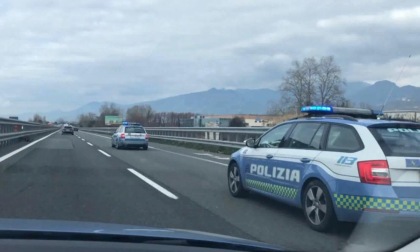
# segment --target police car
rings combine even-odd
[[[148,145],[149,135],[146,131],[141,125],[137,123],[123,122],[124,123],[120,126],[118,128],[112,136],[112,141],[111,145],[117,149],[124,148],[138,148],[138,149],[142,148],[147,151]]]
[[[228,186],[231,194],[235,197],[245,196],[249,191],[254,191],[302,209],[307,222],[311,228],[320,231],[328,231],[337,221],[362,222],[377,222],[395,218],[402,219],[420,219],[420,123],[380,119],[372,110],[317,106],[302,107],[301,111],[309,114],[305,117],[287,121],[276,126],[256,140],[248,139],[245,147],[232,154],[228,169]]]

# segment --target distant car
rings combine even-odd
[[[302,113],[308,113],[307,117],[284,122],[271,129],[256,140],[250,139],[246,141],[246,146],[233,154],[228,167],[228,182],[230,193],[235,197],[245,196],[248,191],[257,192],[288,204],[302,208],[308,224],[312,228],[319,231],[325,231],[332,227],[336,221],[357,222],[379,222],[386,219],[403,219],[420,220],[420,124],[415,122],[384,120],[371,110],[317,106],[302,107]]]
[[[73,125],[73,130],[76,131],[78,131],[78,127],[74,127]]]
[[[147,151],[148,145],[149,135],[146,131],[141,125],[137,123],[132,123],[124,122],[116,131],[112,136],[112,141],[111,145],[117,149],[124,148],[138,148],[138,149],[142,148]]]
[[[74,135],[74,130],[72,126],[67,126],[69,125],[65,126],[62,128],[62,134],[69,134]]]

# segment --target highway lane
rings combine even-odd
[[[127,163],[117,158],[105,155],[106,151],[99,148],[93,144],[89,145],[84,141],[74,136],[57,133],[23,151],[21,155],[10,157],[6,163],[1,162],[0,167],[2,171],[0,175],[0,201],[4,203],[0,209],[0,218],[51,219],[131,224],[155,227],[162,227],[192,229],[222,233],[253,239],[251,236],[232,225],[222,218],[201,207],[186,197],[180,197],[176,199],[169,197],[150,185],[127,169],[132,168],[137,174],[141,173]],[[170,192],[172,188],[165,188]]]
[[[313,231],[306,225],[301,210],[277,202],[257,195],[251,194],[248,198],[238,199],[231,197],[227,188],[226,171],[228,156],[217,154],[206,154],[206,152],[169,145],[150,143],[149,150],[118,150],[111,147],[110,137],[106,136],[84,132],[78,132],[80,137],[104,150],[111,155],[129,164],[150,178],[171,189],[178,195],[189,199],[203,208],[224,219],[232,225],[261,241],[282,245],[300,250],[322,251],[335,250],[344,246],[351,233],[352,225],[341,225],[335,234],[326,234]]]
[[[308,228],[300,210],[254,194],[244,199],[236,199],[230,196],[227,187],[226,174],[227,156],[173,146],[151,143],[149,150],[119,150],[111,148],[110,137],[83,132],[76,132],[76,136],[55,134],[3,162],[0,162],[0,200],[5,203],[0,210],[0,218],[28,218],[73,220],[131,224],[158,227],[181,228],[212,232],[253,239],[305,251],[333,251],[345,247],[348,240],[356,243],[355,251],[362,250],[356,245],[385,240],[390,241],[396,234],[390,231],[384,236],[375,228],[362,228],[358,226],[340,224],[335,233],[324,234],[316,232]],[[159,186],[168,191],[169,196],[161,191]]]

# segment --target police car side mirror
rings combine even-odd
[[[251,147],[254,148],[255,146],[255,139],[251,138],[246,140],[245,139],[245,144],[247,147]]]

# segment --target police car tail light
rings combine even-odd
[[[371,161],[364,161],[358,162],[358,169],[360,178],[362,183],[376,184],[385,185],[390,185],[391,183],[390,175],[389,170],[388,164],[386,160],[375,160]]]
[[[122,133],[120,136],[120,138],[125,138],[125,133]]]

